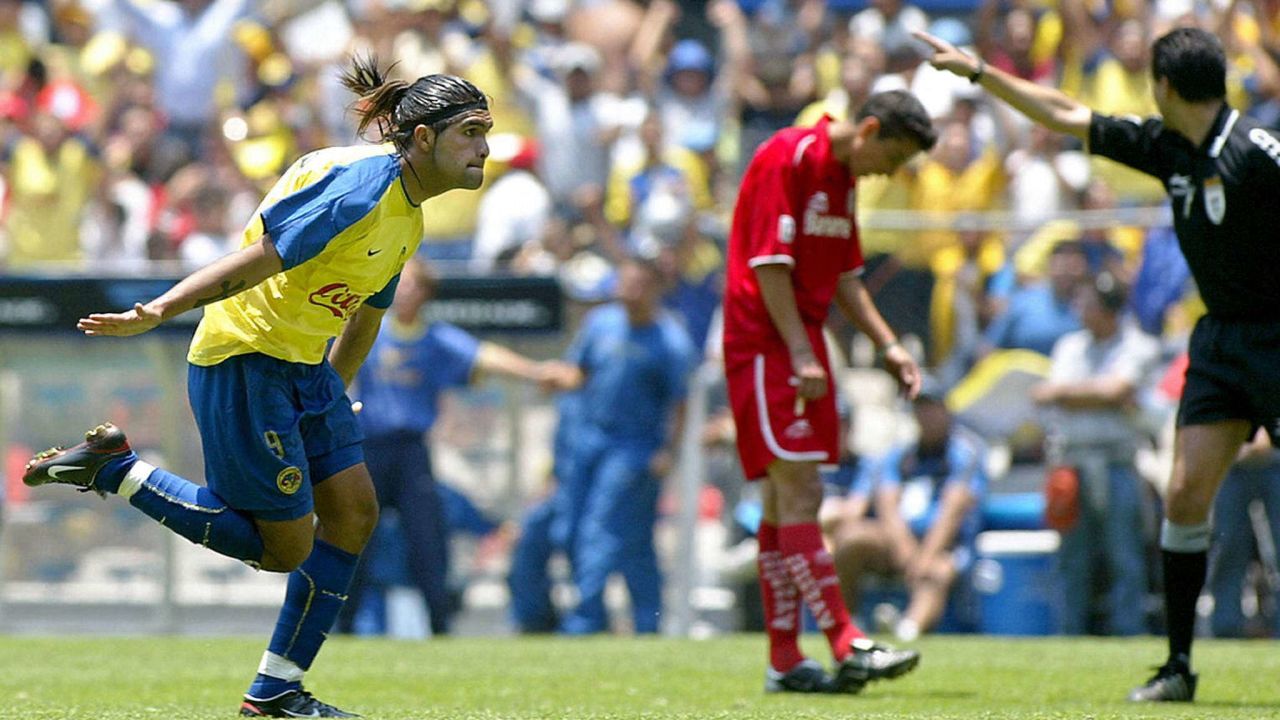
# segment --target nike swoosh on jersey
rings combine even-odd
[[[379,249],[370,249],[368,250],[367,251],[367,256],[371,257],[381,252],[383,250]]]
[[[61,473],[68,471],[79,470],[83,470],[83,468],[79,466],[53,465],[48,468],[48,474],[53,478],[57,479]]]

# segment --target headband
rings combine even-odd
[[[411,125],[434,125],[440,122],[445,121],[475,110],[488,110],[488,103],[486,98],[465,103],[450,105],[435,111],[427,113],[413,120]]]

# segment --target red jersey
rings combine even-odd
[[[828,130],[830,118],[825,116],[813,128],[790,128],[779,131],[761,145],[748,166],[740,188],[729,239],[724,307],[724,342],[726,363],[747,362],[757,353],[784,345],[764,305],[754,268],[768,263],[789,265],[799,313],[812,338],[826,319],[841,274],[862,269],[863,260],[854,219],[855,182],[847,167],[833,158]]]

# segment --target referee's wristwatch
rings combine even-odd
[[[968,75],[968,79],[971,84],[978,84],[985,73],[986,65],[985,61],[979,58],[976,67],[972,73]]]

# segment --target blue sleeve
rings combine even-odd
[[[378,309],[386,310],[391,306],[401,274],[397,273],[384,287],[384,288],[366,300],[365,304]]]
[[[1007,348],[1015,307],[1019,300],[1019,295],[1015,294],[1011,298],[1004,311],[993,319],[984,334],[984,339],[992,346],[998,348]]]
[[[902,483],[901,470],[901,464],[906,448],[894,448],[876,462],[876,490],[900,487]]]
[[[983,449],[975,443],[963,437],[953,436],[948,451],[949,456],[948,461],[951,471],[943,486],[948,488],[954,484],[965,485],[974,497],[980,499],[986,494],[986,478],[983,466]]]
[[[286,271],[317,256],[335,238],[364,217],[376,207],[394,174],[387,171],[390,166],[376,157],[359,161],[348,166],[335,167],[317,181],[290,194],[261,212],[264,234],[269,235]]]
[[[469,383],[480,343],[477,339],[459,327],[446,323],[433,323],[428,332],[430,353],[428,366],[441,387],[461,387]]]
[[[564,360],[580,368],[585,372],[589,371],[589,350],[596,333],[595,328],[598,324],[599,310],[588,313],[584,318],[582,324],[571,343],[565,352]]]

